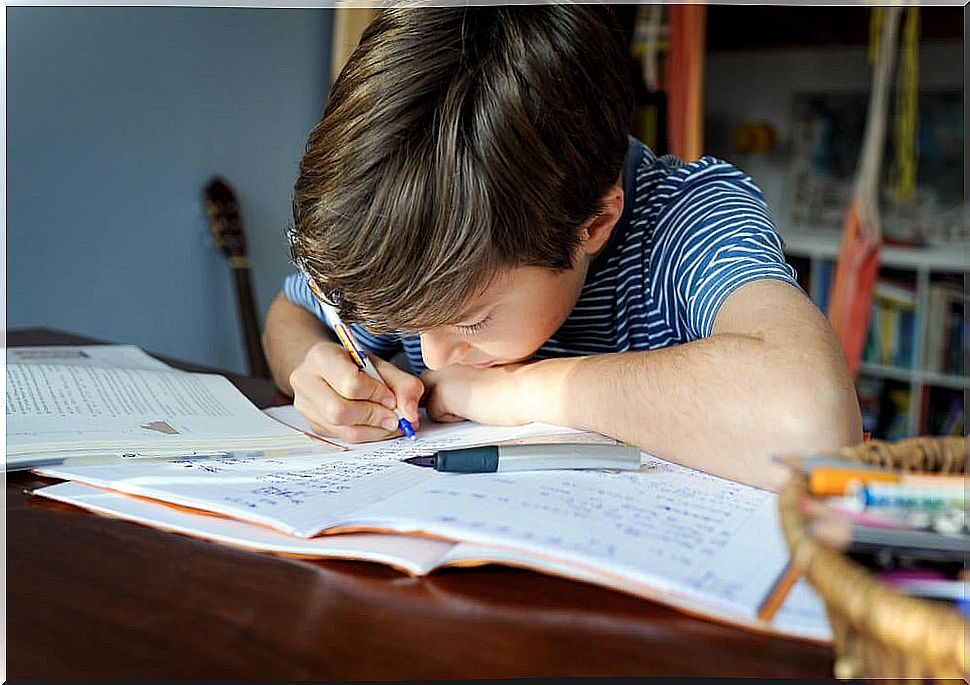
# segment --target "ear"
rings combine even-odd
[[[580,236],[582,240],[582,253],[588,257],[592,257],[605,247],[617,222],[622,214],[624,203],[624,195],[622,187],[619,183],[608,189],[601,199],[602,211],[590,219],[580,228]]]

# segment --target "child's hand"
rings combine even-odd
[[[526,365],[518,363],[482,369],[472,367],[455,365],[435,371],[427,371],[420,377],[426,389],[424,400],[429,417],[435,421],[450,422],[467,419],[485,424],[498,425],[517,425],[528,422],[527,411],[524,407],[524,390],[517,373]]]
[[[398,419],[393,408],[398,407],[416,430],[419,426],[418,403],[424,391],[423,384],[418,378],[375,356],[369,357],[388,386],[382,384],[357,368],[347,352],[338,343],[319,342],[309,349],[302,363],[294,370],[289,379],[294,395],[294,406],[316,432],[354,443],[381,440],[399,434]]]

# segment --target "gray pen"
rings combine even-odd
[[[576,443],[551,443],[541,444],[482,446],[438,451],[431,455],[422,455],[403,460],[416,466],[433,467],[439,472],[480,473],[559,469],[606,469],[639,470],[641,463],[640,450],[637,446]]]

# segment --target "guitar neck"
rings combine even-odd
[[[233,272],[241,325],[247,353],[249,371],[251,375],[266,378],[270,377],[270,371],[266,362],[261,340],[261,334],[254,296],[252,288],[250,272],[248,261],[245,257],[232,257],[229,262]]]

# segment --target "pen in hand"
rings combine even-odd
[[[325,310],[328,319],[341,344],[347,351],[356,367],[383,385],[387,385],[365,352],[359,347],[351,330],[341,320],[335,308],[324,300],[312,279],[308,279],[312,290]],[[398,419],[398,427],[409,440],[416,440],[416,434],[409,420],[405,418],[399,407],[395,407],[394,411]]]
[[[358,369],[382,384],[387,385],[366,354],[357,346],[350,330],[347,326],[338,320],[334,320],[334,329],[342,344],[347,350]],[[411,424],[404,416],[399,407],[395,407],[394,411],[398,418],[398,428],[411,440],[416,440],[416,435]]]

